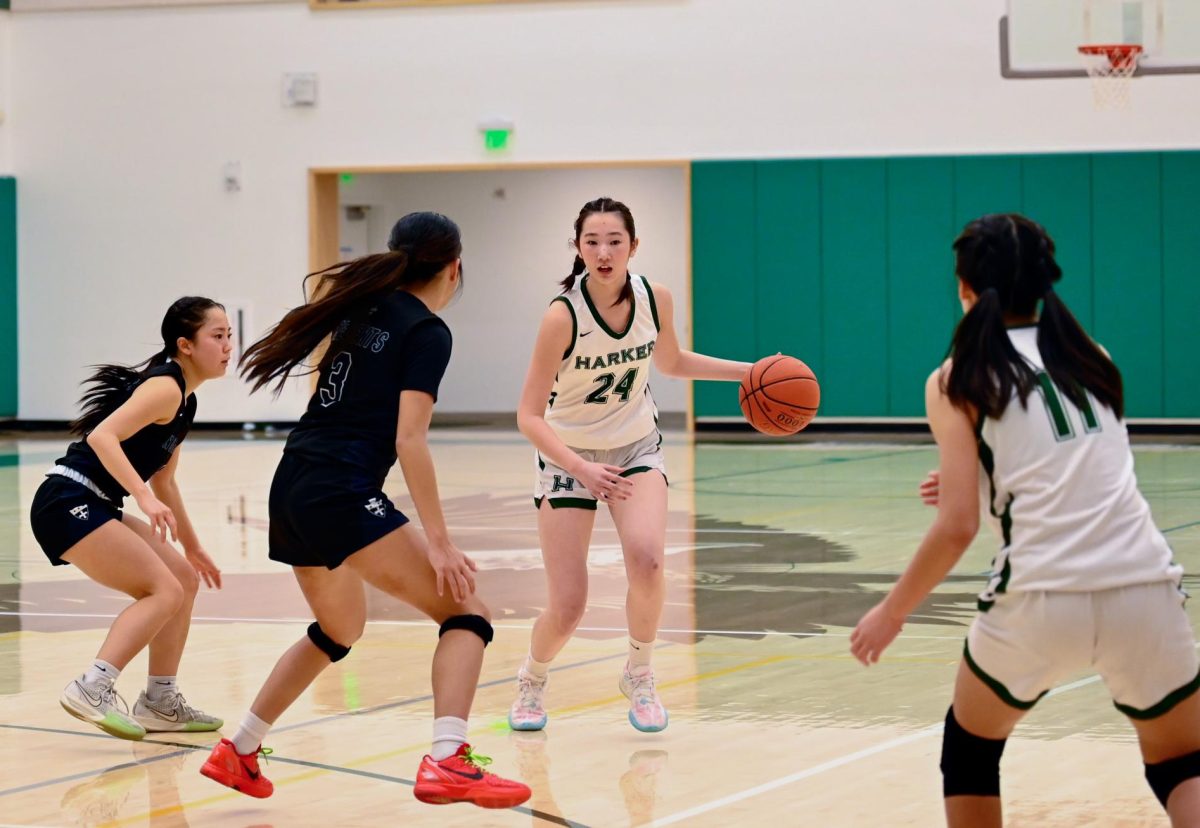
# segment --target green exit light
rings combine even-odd
[[[355,177],[354,173],[341,173],[340,176],[340,180],[345,183],[350,183],[354,181]]]
[[[503,151],[508,149],[509,141],[511,134],[511,130],[503,129],[487,129],[483,131],[485,147],[486,150],[494,152]]]

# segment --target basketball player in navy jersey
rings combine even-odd
[[[851,635],[851,651],[864,665],[874,663],[897,636],[905,620],[949,572],[975,537],[982,511],[1002,539],[990,580],[978,599],[979,612],[969,631],[944,732],[941,764],[947,820],[951,826],[997,828],[1001,825],[1000,758],[1015,724],[1058,682],[1079,669],[1092,668],[1102,677],[1117,708],[1131,720],[1140,742],[1147,780],[1176,827],[1200,825],[1200,665],[1180,583],[1182,572],[1138,488],[1125,424],[1122,375],[1107,353],[1091,340],[1053,288],[1062,276],[1051,238],[1041,226],[1018,214],[999,214],[971,221],[954,243],[959,296],[965,312],[951,340],[950,359],[928,377],[925,402],[939,454],[939,471],[921,485],[921,497],[939,510],[908,568],[886,598],[864,616]]]
[[[435,312],[446,306],[461,286],[461,241],[457,225],[438,213],[411,213],[393,227],[388,250],[318,272],[313,301],[288,313],[273,330],[246,351],[241,369],[257,390],[270,383],[281,384],[328,336],[331,341],[319,364],[319,384],[299,425],[290,433],[270,491],[270,558],[291,566],[317,621],[279,660],[232,739],[220,741],[201,770],[204,775],[254,797],[269,797],[274,790],[256,761],[268,728],[329,664],[344,658],[362,634],[366,620],[364,581],[418,608],[441,625],[433,663],[434,722],[432,747],[418,768],[414,793],[419,800],[435,804],[466,802],[489,808],[514,807],[529,798],[531,789],[482,770],[491,760],[474,752],[467,743],[467,722],[486,646],[494,637],[487,606],[474,594],[474,563],[449,539],[426,435],[451,349],[451,332]],[[414,529],[381,488],[397,459],[422,522],[423,534]]]
[[[178,689],[176,676],[190,625],[192,607],[201,577],[209,587],[221,587],[220,571],[202,547],[190,522],[174,478],[181,443],[188,434],[196,412],[195,390],[207,380],[224,376],[232,350],[230,326],[223,307],[210,299],[184,296],[169,308],[162,322],[163,349],[136,367],[104,365],[90,378],[81,415],[70,427],[81,436],[55,464],[34,496],[31,511],[32,531],[53,565],[73,565],[101,585],[127,593],[136,600],[116,618],[92,665],[65,688],[59,701],[67,712],[119,738],[141,740],[148,731],[213,731],[223,722],[189,706]],[[131,711],[113,685],[130,660],[149,645],[149,682]],[[132,496],[149,523],[122,511],[126,497]],[[183,557],[167,541],[168,536],[183,543]]]

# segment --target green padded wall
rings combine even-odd
[[[1044,224],[1056,241],[1065,276],[1059,291],[1088,330],[1111,352],[1125,374],[1128,416],[1139,418],[1200,418],[1200,335],[1193,319],[1200,310],[1200,240],[1193,204],[1200,187],[1200,152],[751,161],[694,162],[692,170],[694,343],[699,352],[749,361],[779,351],[799,356],[813,368],[822,384],[822,415],[846,417],[923,417],[923,381],[943,357],[959,313],[950,243],[966,221],[988,212],[1021,211]],[[737,394],[731,384],[696,382],[696,417],[737,416]]]
[[[17,258],[16,235],[16,180],[11,177],[0,177],[0,417],[14,417],[17,413],[18,373],[17,346]]]

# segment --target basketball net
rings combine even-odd
[[[1108,45],[1082,45],[1078,49],[1092,83],[1094,107],[1098,110],[1127,110],[1131,101],[1131,82],[1143,50],[1142,46],[1137,44],[1112,44]]]

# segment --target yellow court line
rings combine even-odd
[[[853,657],[848,656],[794,655],[780,655],[745,663],[659,684],[657,688],[662,689],[697,683],[743,671],[788,661],[846,660]],[[199,807],[244,796],[235,791],[160,809],[102,824],[101,828],[115,828],[144,820],[181,812],[188,808]],[[428,744],[427,740],[342,763],[341,767],[349,769],[356,768],[424,749]],[[623,694],[577,705],[554,709],[555,715],[567,715],[604,707],[624,700]],[[336,773],[331,769],[317,768],[284,779],[275,784],[277,788],[313,778],[325,773]],[[918,658],[890,658],[889,661],[902,661],[914,663],[952,664],[958,662],[940,659]],[[468,735],[477,736],[491,732],[491,728],[485,725],[471,729]]]
[[[103,824],[100,828],[113,828],[184,811],[188,808],[198,807],[246,795],[232,792],[152,811]],[[695,683],[708,679],[795,659],[797,657],[788,655],[771,657],[660,684],[659,689]],[[425,740],[419,743],[343,763],[341,767],[349,769],[423,749],[429,742]],[[555,708],[556,715],[568,714],[590,709],[603,707],[624,699],[623,695],[565,708]],[[277,788],[323,774],[337,772],[329,769],[319,768],[287,778],[276,784]],[[490,732],[491,728],[486,725],[471,730],[468,735],[478,735]]]
[[[793,655],[780,655],[728,667],[656,685],[657,689],[662,689],[696,683],[701,681],[755,668],[796,659]],[[564,715],[602,707],[624,700],[624,695],[618,695],[599,700],[568,707],[554,709],[555,715]]]
[[[99,828],[117,828],[121,826],[149,820],[184,811],[187,807],[203,807],[217,802],[246,797],[240,792],[230,790],[228,792],[189,802],[153,810],[145,813],[100,824]],[[273,783],[277,789],[281,787],[310,779],[328,771],[324,769],[312,769]]]

